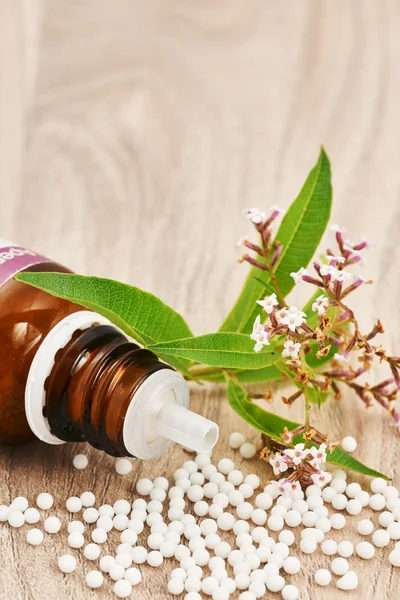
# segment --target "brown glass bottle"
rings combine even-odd
[[[215,444],[219,431],[215,424],[187,410],[189,396],[188,387],[182,376],[151,352],[138,346],[106,319],[71,302],[57,298],[37,289],[17,281],[11,277],[13,254],[26,253],[21,263],[35,262],[19,271],[71,272],[59,264],[30,257],[30,252],[18,247],[2,247],[0,238],[0,444],[21,444],[37,437],[50,444],[86,441],[96,448],[115,456],[137,456],[141,458],[150,458],[163,452],[173,440],[199,451],[207,451]],[[8,260],[6,278],[1,270],[4,260]]]
[[[0,443],[10,445],[23,443],[36,438],[28,424],[25,412],[24,397],[28,374],[32,361],[43,339],[54,326],[66,316],[83,308],[72,303],[49,295],[39,290],[21,283],[11,278],[0,289]],[[47,262],[28,267],[26,271],[48,271],[71,272],[57,263]]]

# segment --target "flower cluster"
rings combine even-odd
[[[327,452],[327,446],[324,442],[318,447],[314,446],[308,447],[303,443],[298,443],[292,448],[286,448],[281,452],[275,452],[269,460],[269,462],[273,468],[274,475],[281,478],[277,482],[281,493],[292,491],[299,487],[313,484],[322,487],[331,481],[332,476],[327,472],[323,468],[326,462]],[[282,474],[286,475],[281,479]]]
[[[383,333],[383,327],[379,319],[370,332],[365,334],[361,332],[355,313],[347,304],[347,297],[364,284],[373,283],[358,275],[354,275],[349,268],[362,264],[363,251],[372,247],[365,239],[358,243],[345,239],[346,230],[336,225],[332,227],[338,248],[335,252],[328,248],[324,260],[314,261],[312,266],[313,272],[304,267],[290,274],[297,285],[303,282],[313,285],[317,290],[309,305],[306,313],[294,306],[289,306],[279,287],[275,272],[283,247],[279,241],[272,241],[272,224],[282,211],[274,206],[267,213],[254,208],[246,210],[246,215],[254,225],[261,241],[257,244],[245,238],[240,242],[257,256],[246,254],[240,259],[268,273],[273,293],[257,301],[263,311],[256,317],[250,338],[255,342],[254,350],[258,352],[265,346],[270,345],[272,339],[281,350],[284,374],[297,384],[297,391],[288,398],[283,398],[284,402],[290,405],[300,397],[304,396],[306,407],[306,431],[309,427],[309,399],[311,387],[315,393],[332,394],[338,401],[341,397],[341,386],[344,385],[353,390],[367,408],[377,402],[389,413],[400,430],[400,414],[396,407],[396,402],[400,388],[400,358],[388,355],[381,346],[374,345],[373,340],[379,334]],[[364,380],[373,365],[377,361],[387,364],[390,375],[374,386]],[[311,352],[315,354],[319,364],[311,368],[307,359]]]

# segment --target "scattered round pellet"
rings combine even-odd
[[[400,549],[396,548],[390,552],[389,556],[389,560],[392,565],[396,567],[400,567]]]
[[[121,514],[117,514],[113,519],[113,526],[116,530],[121,531],[128,528],[129,523],[129,519],[127,515]],[[85,510],[83,517],[85,520],[85,515],[86,511]],[[94,521],[86,521],[89,522],[93,522],[97,519],[94,519]],[[94,514],[93,516],[90,516],[90,518],[94,518]],[[96,510],[94,509],[86,509],[89,510]]]
[[[225,475],[228,475],[230,472],[234,470],[234,464],[232,460],[228,458],[222,458],[218,463],[217,467],[220,472]]]
[[[342,440],[341,445],[342,449],[346,452],[351,453],[355,451],[357,447],[357,442],[355,438],[351,436],[345,436]]]
[[[27,542],[31,545],[36,546],[41,544],[43,540],[43,532],[40,530],[36,528],[31,528],[27,533],[27,537],[26,535]]]
[[[95,496],[92,492],[88,491],[81,493],[80,499],[82,503],[82,506],[86,508],[94,506],[95,502],[96,501]]]
[[[265,510],[260,508],[255,508],[257,509],[254,509],[251,516],[251,519],[255,525],[261,526],[265,524],[267,520],[267,514]]]
[[[256,599],[257,598],[263,598],[266,592],[266,587],[264,582],[259,580],[255,580],[257,581],[252,581],[249,586],[249,591],[253,593]]]
[[[301,567],[301,563],[299,559],[297,557],[293,556],[289,556],[284,560],[283,567],[284,571],[289,574],[295,574],[299,572]]]
[[[320,586],[326,586],[330,584],[332,577],[332,576],[329,570],[325,569],[320,569],[315,572],[314,577],[315,582]]]
[[[93,508],[94,507],[89,507],[88,509],[87,507],[83,513],[82,517],[85,522],[90,524],[95,523],[98,519],[99,517],[97,509]]]
[[[293,532],[289,530],[284,530],[280,531],[279,536],[278,535],[279,542],[283,543],[287,546],[291,546],[294,542],[295,540],[295,536]]]
[[[370,494],[366,491],[361,491],[356,495],[355,499],[364,507],[368,506],[370,501]]]
[[[229,600],[230,594],[227,590],[221,587],[216,589],[215,589],[212,594],[212,600]],[[254,595],[253,598],[255,598]],[[247,599],[250,600],[250,599],[251,598]]]
[[[338,547],[337,543],[333,540],[324,540],[321,545],[321,549],[324,554],[330,556],[331,556],[337,553],[338,549]]]
[[[115,471],[120,475],[125,475],[129,474],[132,470],[133,466],[131,460],[130,460],[126,458],[118,458],[115,463]]]
[[[47,533],[54,534],[59,532],[61,528],[61,522],[59,518],[54,516],[49,516],[51,517],[46,518],[44,522],[44,528]]]
[[[281,592],[284,600],[297,600],[299,597],[299,592],[297,587],[291,584],[288,584],[283,587]]]
[[[351,499],[347,502],[346,507],[346,511],[351,515],[357,515],[361,513],[362,507],[361,503],[357,500],[355,499]]]
[[[375,553],[375,549],[373,545],[368,542],[363,541],[365,542],[359,542],[356,546],[356,552],[360,558],[366,559],[370,559],[374,557]]]
[[[246,442],[240,446],[240,450],[239,451],[242,457],[246,459],[250,459],[254,457],[257,451],[256,447],[253,443]]]
[[[181,579],[175,578],[173,578],[168,581],[168,583],[167,587],[170,594],[175,595],[181,595],[185,588],[184,580],[183,582]]]
[[[126,569],[130,567],[133,561],[130,553],[126,552],[120,552],[122,553],[118,553],[115,560],[116,564],[120,565],[125,569]]]
[[[98,545],[94,543],[89,543],[91,544],[86,545],[84,549],[84,556],[89,560],[97,560],[97,559],[100,555],[101,551],[100,547]]]
[[[343,529],[346,524],[346,518],[343,514],[339,513],[334,513],[330,518],[332,528],[336,530]]]
[[[163,557],[161,553],[157,550],[153,550],[147,554],[147,562],[150,566],[155,567],[157,567],[161,565],[163,561]]]
[[[149,479],[144,478],[138,480],[136,486],[136,490],[140,495],[145,496],[149,495],[154,486],[153,482]]]
[[[111,517],[107,516],[100,516],[96,523],[96,527],[103,530],[107,533],[111,531],[113,529],[114,525],[113,520]]]
[[[297,527],[302,521],[302,517],[301,513],[297,510],[290,510],[285,514],[284,519],[286,524],[290,527]]]
[[[43,510],[47,510],[51,508],[54,504],[54,500],[52,495],[48,493],[42,493],[37,496],[36,503],[39,508]]]
[[[117,581],[123,579],[125,574],[125,570],[123,566],[115,562],[110,568],[109,571],[110,578],[114,581]]]
[[[267,525],[268,523],[268,528],[272,531],[279,531],[283,529],[284,525],[284,521],[282,517],[274,514],[269,517],[268,520]]]
[[[300,543],[300,547],[303,553],[310,554],[314,552],[316,550],[317,546],[317,541],[314,539],[310,537],[304,537],[306,538],[302,538]]]
[[[324,501],[330,503],[332,502],[333,498],[337,493],[337,491],[333,488],[329,486],[327,487],[325,487],[322,491],[322,497]]]
[[[113,590],[117,597],[122,598],[126,598],[130,596],[132,592],[132,585],[129,581],[125,579],[121,579],[121,580],[116,581],[114,585]]]
[[[104,555],[106,556],[101,557],[99,565],[101,570],[106,573],[109,573],[111,568],[115,563],[115,559],[113,556],[109,555]]]
[[[121,499],[115,502],[113,506],[114,511],[116,515],[120,514],[127,515],[131,512],[131,506],[130,504],[127,500]]]
[[[77,548],[75,549],[81,548],[84,544],[84,538],[81,532],[76,531],[71,533],[70,533],[68,537],[68,545],[73,548]]]
[[[104,578],[101,572],[96,570],[92,570],[86,574],[85,581],[88,587],[95,589],[101,587],[103,583],[104,579]]]
[[[10,507],[6,505],[0,505],[0,522],[6,522],[8,519],[10,512]]]
[[[385,547],[389,544],[390,540],[390,535],[387,531],[383,529],[379,529],[374,532],[372,538],[374,544],[378,547]]]
[[[24,514],[25,522],[29,524],[34,524],[40,521],[40,515],[39,511],[35,508],[31,507],[26,510]]]
[[[332,502],[332,507],[336,510],[343,510],[346,508],[348,501],[347,497],[342,493],[338,493],[333,497]],[[343,481],[339,479],[337,480],[334,481]]]
[[[272,575],[266,579],[266,585],[268,589],[272,592],[276,592],[281,591],[285,584],[285,580],[282,576],[278,575]]]
[[[354,548],[353,544],[349,541],[343,541],[338,544],[337,549],[339,555],[345,558],[346,558],[350,557],[353,553],[354,552]]]
[[[302,515],[301,520],[302,524],[306,527],[315,527],[315,525],[318,519],[318,515],[313,511],[307,511]]]
[[[75,558],[75,557],[70,554],[66,554],[58,558],[58,566],[60,570],[64,573],[68,574],[73,572],[76,568],[77,562]]]
[[[11,503],[9,507],[9,512],[13,512],[17,511],[24,512],[27,510],[29,504],[27,498],[22,496],[17,496]]]
[[[384,511],[379,515],[378,520],[379,524],[383,527],[387,528],[391,522],[392,523],[394,520],[394,516],[392,512],[388,511]],[[25,515],[26,517],[26,512]]]
[[[77,454],[73,459],[73,465],[76,469],[81,470],[85,469],[88,465],[88,458],[83,454]]]
[[[350,498],[354,499],[362,490],[361,491],[361,486],[357,482],[353,482],[349,484],[348,484],[346,488],[346,495]]]
[[[253,508],[252,504],[248,502],[243,502],[236,507],[236,511],[238,516],[241,520],[247,520],[251,518],[254,509]]]
[[[69,512],[74,513],[80,512],[82,508],[82,504],[81,499],[75,496],[71,496],[73,497],[68,498],[66,502],[66,507]]]
[[[400,523],[398,522],[394,522],[390,523],[387,529],[388,532],[392,540],[400,540]]]
[[[131,586],[137,585],[141,582],[142,578],[141,572],[135,567],[129,567],[125,572],[124,579],[125,579],[130,582]]]
[[[189,592],[184,596],[184,600],[202,600],[202,599],[201,595],[197,592]]]
[[[345,590],[347,591],[356,589],[358,585],[358,578],[357,574],[353,571],[349,570],[345,575],[338,580],[337,580],[336,584],[339,589]]]
[[[334,574],[341,576],[345,574],[349,569],[349,565],[348,561],[344,558],[343,557],[340,557],[333,559],[331,565],[331,569]]]
[[[142,546],[135,546],[132,550],[131,554],[133,562],[137,564],[138,565],[140,565],[146,562],[148,553],[146,549]]]
[[[381,494],[377,493],[377,494],[372,495],[370,499],[370,506],[373,510],[377,511],[381,511],[385,508],[386,502],[385,497]]]
[[[368,519],[363,519],[357,522],[357,530],[359,534],[364,535],[370,535],[372,532],[374,528],[372,521]]]
[[[91,533],[91,537],[94,543],[98,544],[102,544],[106,542],[108,537],[107,532],[103,529],[99,528],[95,528]]]
[[[341,478],[336,478],[338,479],[335,479],[331,482],[330,487],[334,489],[338,494],[342,494],[345,492],[347,485],[346,480]],[[334,497],[333,495],[332,502]]]

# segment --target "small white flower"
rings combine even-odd
[[[282,356],[285,357],[289,356],[294,360],[299,358],[299,353],[301,346],[300,342],[295,343],[291,340],[289,338],[284,344],[284,349],[282,352]]]
[[[314,457],[313,458],[319,462],[325,463],[326,461],[326,453],[327,445],[323,443],[318,448],[314,446],[309,449],[310,454]]]
[[[332,480],[332,476],[329,472],[320,471],[319,473],[315,473],[311,475],[311,478],[314,484],[322,488]]]
[[[305,321],[306,314],[298,309],[294,306],[291,306],[285,317],[280,320],[282,324],[287,326],[292,332],[295,332],[297,327],[300,327]]]
[[[330,276],[330,280],[333,282],[338,281],[342,282],[351,278],[352,278],[352,275],[346,271],[337,269],[334,265],[327,265],[323,264],[320,269],[321,275],[325,277]]]
[[[264,298],[264,300],[258,300],[257,302],[263,309],[267,314],[271,314],[273,310],[274,306],[278,305],[277,295],[274,292],[273,294],[269,296]]]
[[[334,358],[337,361],[343,363],[347,363],[350,361],[350,357],[343,354],[335,353]]]
[[[290,275],[294,280],[296,284],[302,281],[303,281],[303,275],[308,275],[308,272],[303,266],[299,271],[290,273]]]
[[[288,465],[284,457],[281,455],[277,453],[274,457],[270,459],[270,463],[273,468],[274,474],[278,475],[288,469]]]
[[[329,299],[324,295],[320,295],[312,305],[312,309],[313,311],[317,311],[319,315],[323,315],[326,311],[329,306]]]
[[[328,261],[334,261],[338,263],[345,263],[345,258],[342,256],[333,256],[327,255],[327,257],[326,257]]]
[[[342,227],[337,224],[333,224],[330,228],[330,230],[336,233],[340,233],[342,234],[347,233],[347,229],[344,227]]]
[[[251,339],[256,342],[254,349],[255,352],[259,352],[263,346],[270,344],[268,334],[265,330],[264,326],[260,323],[260,315],[258,315],[255,320],[252,333],[250,336]]]
[[[250,208],[244,210],[244,214],[251,222],[255,224],[259,224],[266,220],[267,215],[265,211],[261,211],[260,209],[256,208]]]
[[[250,241],[249,237],[248,236],[244,236],[240,238],[236,244],[237,247],[240,247],[245,245],[245,243]]]
[[[282,324],[283,319],[284,319],[287,317],[288,313],[287,309],[283,308],[282,308],[276,312],[275,315],[277,319],[278,323]]]
[[[305,449],[305,445],[302,443],[300,443],[295,445],[294,449],[286,449],[285,451],[285,455],[289,457],[295,465],[299,465],[306,457],[308,454],[308,449]]]

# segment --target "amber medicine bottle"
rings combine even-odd
[[[0,444],[19,444],[38,438],[49,444],[86,441],[93,446],[114,456],[135,456],[142,459],[158,456],[174,441],[199,452],[208,452],[214,445],[218,436],[218,425],[189,410],[189,390],[184,378],[150,351],[140,347],[102,316],[65,300],[60,299],[15,280],[13,276],[22,271],[47,271],[70,272],[66,268],[19,245],[0,238]]]

